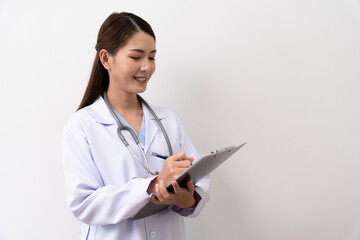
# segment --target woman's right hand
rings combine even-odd
[[[179,151],[165,160],[165,163],[162,170],[158,176],[157,179],[158,184],[159,183],[161,179],[162,180],[166,186],[173,181],[183,172],[189,167],[194,160],[194,158],[192,157],[187,157],[184,151]]]
[[[194,158],[192,157],[187,157],[184,151],[180,151],[166,159],[163,168],[160,173],[150,184],[147,190],[148,194],[154,193],[155,191],[155,185],[160,183],[161,179],[162,180],[164,185],[166,186],[173,181],[183,172],[189,167],[194,160]]]

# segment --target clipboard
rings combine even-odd
[[[228,147],[222,148],[211,153],[201,156],[196,162],[180,175],[175,179],[178,183],[180,187],[186,186],[186,181],[190,176],[195,184],[218,167],[219,166],[228,159],[236,152],[247,143],[243,143],[243,144],[236,146],[233,145]],[[139,211],[139,212],[132,217],[132,220],[136,220],[153,215],[169,207],[169,205],[163,204],[156,204],[150,201]],[[173,192],[174,190],[171,183],[169,183],[166,188],[167,188],[168,192]]]

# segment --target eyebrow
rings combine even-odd
[[[141,53],[145,53],[145,51],[141,49],[131,49],[130,51],[140,52]],[[149,53],[154,53],[158,50],[153,50]]]

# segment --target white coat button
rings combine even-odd
[[[151,231],[150,234],[151,239],[152,238],[156,238],[156,234],[157,235],[155,231]]]

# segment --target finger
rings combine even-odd
[[[195,191],[194,190],[194,186],[193,182],[191,178],[190,177],[187,181],[187,189],[191,192]]]
[[[175,180],[174,182],[173,180],[172,185],[174,189],[174,191],[176,194],[180,193],[181,189],[179,185]]]
[[[186,155],[184,151],[180,151],[174,154],[167,159],[169,159],[173,161],[176,161],[182,159],[187,159]]]
[[[191,163],[191,161],[189,160],[182,160],[178,162],[177,165],[179,168],[186,168],[190,167]]]
[[[156,204],[161,204],[159,200],[152,196],[148,199],[150,199],[150,201]]]
[[[194,161],[194,157],[189,157],[187,158],[192,164]]]
[[[156,184],[155,187],[155,193],[159,201],[162,202],[164,199],[159,189],[159,184]]]
[[[159,184],[158,188],[164,200],[168,198],[169,196],[169,194],[166,188],[165,187],[164,183],[161,179],[160,181],[160,186]]]

